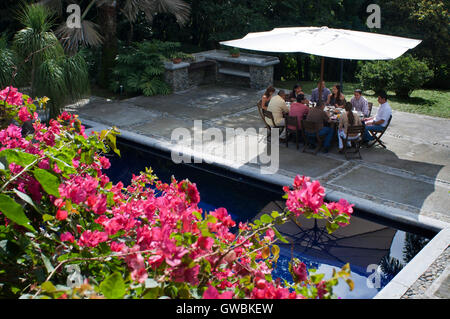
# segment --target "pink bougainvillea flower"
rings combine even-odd
[[[19,120],[20,119],[22,122],[26,122],[32,119],[32,115],[29,112],[27,108],[27,107],[23,106],[25,107],[21,107],[18,113]]]
[[[109,159],[105,157],[100,157],[99,160],[104,170],[105,169],[109,169],[111,165]]]
[[[73,235],[69,232],[65,232],[60,235],[60,240],[64,242],[65,241],[67,241],[73,243],[75,239]]]
[[[299,262],[292,266],[293,276],[294,281],[297,282],[307,281],[308,279],[308,274],[306,266],[303,262]]]
[[[19,106],[23,105],[23,97],[22,99],[23,94],[19,92],[18,93],[18,89],[11,86],[10,86],[0,91],[0,98],[1,100],[5,100],[6,98],[6,102],[11,105]]]
[[[68,215],[67,211],[59,209],[58,210],[56,214],[56,219],[60,220],[61,221],[62,221],[66,219],[67,219]]]
[[[234,295],[233,291],[226,291],[221,294],[220,294],[216,288],[210,285],[209,286],[205,291],[203,295],[203,299],[232,299],[232,298]]]
[[[94,231],[86,230],[86,231],[82,233],[80,238],[78,241],[78,245],[81,246],[92,247],[96,247],[99,243],[104,242],[108,240],[108,236],[105,232],[101,232],[96,230]]]

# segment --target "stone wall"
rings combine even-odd
[[[164,79],[170,86],[174,92],[182,91],[198,85],[209,84],[218,82],[228,85],[232,85],[240,87],[249,87],[253,89],[260,90],[264,89],[273,84],[274,65],[280,62],[277,57],[249,54],[246,53],[237,58],[231,58],[227,51],[219,50],[213,50],[194,54],[194,61],[191,63],[184,62],[177,64],[170,62],[165,62],[166,71],[164,75]]]
[[[274,69],[273,66],[267,66],[263,67],[255,66],[251,65],[249,69],[250,73],[250,87],[254,89],[260,90],[264,89],[273,84]]]

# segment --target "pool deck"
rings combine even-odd
[[[356,205],[359,209],[394,220],[442,232],[440,244],[433,248],[435,259],[426,261],[430,268],[433,262],[440,259],[440,264],[448,265],[448,253],[444,253],[450,241],[449,231],[442,231],[450,227],[450,139],[450,120],[402,112],[393,111],[393,119],[382,139],[386,143],[387,149],[379,147],[361,149],[362,160],[348,160],[337,152],[337,143],[334,143],[329,153],[308,154],[296,149],[295,143],[290,142],[288,149],[283,142],[278,148],[271,148],[266,139],[258,130],[264,127],[255,104],[262,94],[262,91],[210,85],[196,88],[166,96],[145,97],[141,96],[118,101],[94,97],[67,108],[79,115],[83,122],[95,130],[115,126],[120,129],[124,138],[167,151],[181,150],[185,154],[255,178],[281,185],[291,185],[295,175],[306,175],[319,180],[326,189],[326,200],[344,198]],[[380,298],[401,298],[423,275],[430,269],[426,268],[420,273],[409,276],[407,281],[400,282],[395,294],[380,294]],[[448,284],[448,266],[435,281],[438,286],[434,287],[436,294],[428,293],[428,297],[442,296],[442,287]],[[264,164],[262,155],[270,152],[275,160],[278,151],[278,171],[267,174],[268,164]],[[238,150],[230,157],[231,149],[239,146],[246,140],[245,156]],[[174,132],[177,128],[185,128],[175,132],[189,134],[190,139],[182,138],[172,139]],[[243,129],[227,136],[227,129]],[[213,133],[215,138],[205,138],[204,133]],[[221,131],[224,139],[217,138]],[[372,114],[377,114],[375,105]],[[422,256],[422,262],[428,257]],[[409,291],[409,296],[416,293]],[[390,291],[396,288],[391,285]]]

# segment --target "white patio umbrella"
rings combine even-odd
[[[334,29],[326,27],[289,27],[287,28],[276,28],[271,31],[250,33],[241,39],[219,42],[223,45],[256,51],[275,52],[281,52],[285,53],[300,52],[321,56],[321,82],[323,79],[324,57],[359,60],[385,60],[394,59],[400,56],[408,50],[417,46],[422,40],[372,33],[341,29]],[[321,100],[321,91],[318,96]]]

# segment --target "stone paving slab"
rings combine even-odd
[[[364,167],[358,167],[345,175],[339,177],[331,183],[365,193],[369,193],[379,198],[397,202],[417,208],[437,212],[443,214],[448,213],[448,208],[450,204],[449,188],[438,186],[409,178],[403,177]]]

